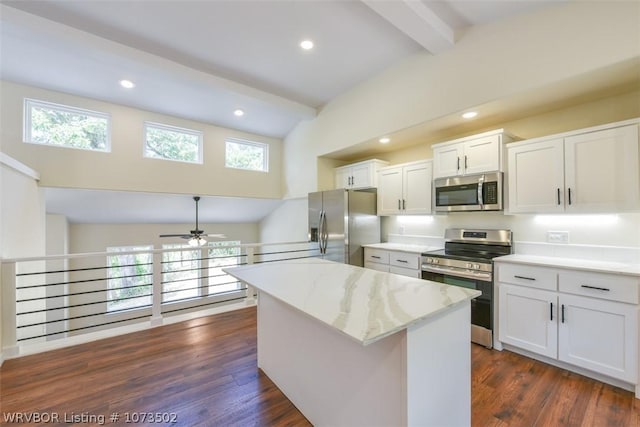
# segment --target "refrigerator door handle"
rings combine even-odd
[[[320,220],[320,239],[319,237],[320,245],[320,249],[322,254],[326,254],[328,239],[327,228],[326,211],[322,210]]]
[[[322,226],[323,222],[323,210],[320,210],[319,214],[318,223],[318,244],[321,255],[322,253],[322,242],[323,230]]]

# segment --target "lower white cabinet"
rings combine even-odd
[[[416,253],[386,250],[375,248],[369,248],[365,247],[364,266],[366,268],[402,275],[410,277],[421,278],[420,258],[420,254]]]
[[[497,263],[498,309],[498,338],[500,342],[636,385],[640,383],[638,375],[639,363],[639,320],[640,302],[638,291],[640,287],[640,278],[636,277],[543,267]]]
[[[557,306],[557,293],[553,292],[514,285],[503,284],[499,289],[499,337],[500,341],[549,357],[557,358],[558,336],[557,317],[554,313]]]
[[[558,298],[559,308],[558,358],[559,360],[635,384],[638,378],[638,308],[633,305],[571,295],[560,294]]]

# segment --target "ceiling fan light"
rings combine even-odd
[[[207,243],[207,242],[204,238],[200,237],[193,237],[188,240],[189,247],[190,246],[194,247],[201,246]]]

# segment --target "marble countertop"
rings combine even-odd
[[[512,254],[492,259],[495,262],[503,262],[532,265],[548,267],[577,269],[594,272],[640,276],[640,264],[635,264],[597,261],[584,259],[549,257],[533,255]]]
[[[334,328],[363,345],[367,345],[444,311],[466,300],[472,299],[480,295],[480,291],[402,276],[315,258],[302,259],[227,268],[222,269],[232,276]]]
[[[422,254],[420,253],[442,249],[442,247],[431,246],[410,244],[394,243],[376,243],[372,244],[366,244],[361,246],[365,247],[393,251],[413,253]]]

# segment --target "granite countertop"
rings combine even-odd
[[[377,271],[315,258],[302,259],[227,268],[222,269],[232,276],[334,328],[363,345],[367,345],[404,329],[414,324],[480,295],[480,291]]]
[[[597,261],[584,259],[539,256],[535,255],[512,254],[492,259],[495,262],[503,262],[550,267],[577,269],[594,272],[640,276],[640,264],[628,263],[622,263],[603,261]]]
[[[422,253],[442,249],[442,247],[431,246],[411,244],[393,243],[375,243],[373,244],[366,244],[361,246],[365,247],[393,251],[413,253],[421,254]]]

